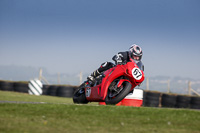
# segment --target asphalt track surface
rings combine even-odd
[[[9,103],[22,104],[60,104],[71,105],[73,104],[67,103],[55,103],[41,102],[31,102],[17,101],[0,101],[0,105],[2,103]]]
[[[0,103],[10,103],[23,104],[48,104],[50,103],[42,102],[30,102],[16,101],[0,101]]]
[[[98,105],[86,104],[81,104],[67,103],[55,103],[41,102],[31,102],[17,101],[0,101],[0,104],[6,103],[15,104],[53,104],[66,105],[78,105],[82,106],[80,105],[93,106],[101,106],[103,105],[99,105],[97,104]]]

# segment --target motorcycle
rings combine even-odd
[[[92,86],[86,81],[82,84],[75,90],[73,98],[73,102],[79,104],[86,104],[89,102],[104,102],[107,104],[111,104],[111,105],[119,103],[122,100],[130,93],[134,91],[134,89],[136,86],[141,84],[144,80],[145,76],[144,77],[143,67],[140,63],[136,64],[134,60],[130,59],[132,60],[124,64],[119,64],[109,69],[96,78],[95,81],[94,85]]]

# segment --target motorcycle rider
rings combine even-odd
[[[117,54],[113,56],[112,60],[114,60],[116,65],[121,64],[125,64],[131,60],[129,59],[133,59],[135,61],[139,68],[143,70],[144,72],[144,66],[141,61],[141,60],[143,53],[141,47],[135,44],[133,44],[129,49],[129,50],[130,51],[120,52]],[[87,77],[88,81],[92,82],[93,84],[94,82],[96,77],[98,77],[102,72],[107,70],[115,66],[112,62],[104,62],[99,68],[92,73],[91,74],[91,75]]]

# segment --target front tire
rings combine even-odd
[[[73,102],[77,104],[87,104],[88,103],[88,99],[87,101],[85,94],[85,90],[84,83],[78,87],[75,91],[73,97]]]
[[[118,94],[114,95],[113,93],[116,93],[114,92],[109,88],[112,87],[114,86],[112,85],[116,86],[117,84],[117,82],[113,81],[110,86],[109,86],[107,95],[105,99],[105,103],[108,104],[109,104],[113,105],[118,103],[122,100],[128,95],[131,90],[132,86],[130,82],[127,81],[123,82],[122,87],[123,87],[121,91],[120,89],[120,93],[119,91]],[[115,88],[115,90],[117,89],[119,88]]]

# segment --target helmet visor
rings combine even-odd
[[[132,54],[131,58],[135,60],[140,61],[142,57],[143,56],[139,56]]]

